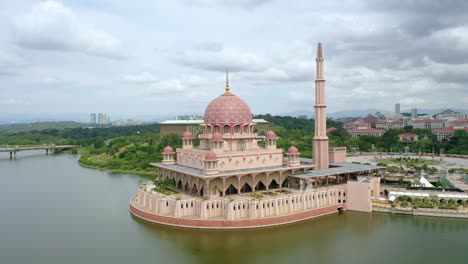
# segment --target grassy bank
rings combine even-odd
[[[125,169],[127,170],[121,169],[113,169],[107,168],[104,166],[99,165],[95,164],[89,164],[81,162],[81,157],[79,161],[78,160],[79,165],[88,168],[101,170],[119,173],[128,173],[141,175],[146,177],[147,178],[151,179],[155,178],[151,176],[157,176],[157,169],[153,167],[152,171],[142,170],[137,168],[133,169]]]

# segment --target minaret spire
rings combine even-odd
[[[317,59],[323,59],[322,49],[322,45],[320,41],[318,44],[317,55]]]
[[[329,141],[326,132],[326,111],[325,88],[325,83],[323,71],[323,64],[324,62],[322,49],[322,45],[319,41],[317,48],[316,69],[315,92],[315,131],[313,139],[313,156],[315,167],[315,169],[325,169],[329,168]]]
[[[226,68],[226,86],[225,90],[226,88],[226,93],[229,93],[230,91],[229,83],[228,68]]]

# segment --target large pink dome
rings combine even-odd
[[[207,124],[243,124],[252,122],[252,115],[249,106],[240,98],[229,92],[227,92],[212,101],[207,107],[205,111],[204,118],[204,122]]]

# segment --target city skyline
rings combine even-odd
[[[0,114],[21,113],[87,112],[98,108],[113,115],[184,114],[188,111],[177,108],[181,103],[198,113],[215,96],[223,92],[225,68],[230,68],[232,92],[244,98],[252,107],[252,113],[286,113],[296,111],[311,111],[314,85],[314,44],[320,40],[328,47],[325,53],[328,95],[330,113],[342,110],[374,108],[391,110],[393,103],[401,103],[402,110],[414,108],[463,108],[468,102],[466,87],[467,54],[465,50],[468,21],[463,15],[468,8],[466,4],[455,1],[443,3],[388,3],[381,1],[351,1],[340,4],[299,2],[293,7],[277,1],[215,1],[201,0],[164,3],[141,2],[137,5],[100,1],[91,3],[74,1],[24,1],[20,3],[0,2],[0,30],[4,33],[0,38],[0,80],[3,84]]]

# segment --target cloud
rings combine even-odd
[[[156,79],[156,77],[152,74],[148,72],[142,72],[140,73],[132,74],[128,74],[123,77],[123,79],[125,82],[132,83],[150,83],[155,81]]]
[[[266,58],[259,54],[257,54],[225,48],[217,52],[202,50],[190,50],[189,52],[185,52],[176,55],[175,60],[178,64],[191,67],[195,69],[218,72],[225,72],[227,67],[230,72],[259,72],[265,70],[268,64]]]
[[[151,95],[163,95],[167,94],[168,95],[183,94],[188,95],[193,94],[192,92],[207,81],[197,75],[184,75],[177,79],[168,80],[157,82],[152,83],[147,90],[147,93]]]
[[[42,82],[42,83],[47,84],[55,84],[60,82],[62,81],[58,78],[56,77],[47,77],[43,79]]]
[[[194,45],[194,49],[203,51],[212,52],[218,52],[222,51],[224,47],[222,43],[216,42],[202,42]]]
[[[30,11],[15,18],[12,22],[14,43],[20,47],[25,49],[58,51],[71,52],[78,52],[93,56],[103,57],[111,59],[123,59],[124,55],[122,54],[119,40],[110,34],[106,32],[91,26],[85,26],[83,22],[74,14],[73,10],[56,1],[45,1],[37,4]]]

